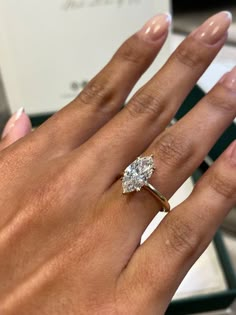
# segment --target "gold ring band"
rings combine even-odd
[[[162,206],[162,210],[160,211],[164,212],[168,212],[166,213],[170,212],[170,205],[167,199],[155,188],[149,183],[148,183],[144,186],[143,186],[146,190],[150,191],[156,199],[160,202]]]

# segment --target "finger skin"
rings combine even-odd
[[[236,203],[236,140],[231,145],[199,181],[188,199],[176,208],[168,215],[164,219],[156,230],[151,236],[135,253],[130,263],[122,276],[122,281],[126,281],[126,285],[136,289],[130,290],[134,295],[134,300],[137,300],[140,295],[144,297],[145,302],[143,308],[151,306],[164,313],[174,293],[177,289],[186,274],[193,264],[207,247],[224,218]]]
[[[156,167],[160,170],[158,175],[159,179],[158,182],[162,189],[168,196],[188,178],[199,165],[222,134],[233,121],[236,116],[236,84],[231,87],[229,83],[236,80],[236,67],[227,75],[228,81],[223,83],[221,79],[211,91],[187,114],[178,122],[157,139],[147,151],[154,153],[157,163]],[[171,175],[176,181],[165,181],[164,178],[171,178]]]
[[[172,127],[167,129],[163,134],[159,136],[143,154],[143,156],[147,156],[154,155],[154,161],[156,169],[150,181],[154,187],[156,187],[169,199],[186,180],[191,176],[194,171],[201,163],[214,144],[227,127],[232,123],[236,115],[236,85],[232,86],[232,82],[236,81],[236,67],[232,71],[223,77],[224,82],[220,81],[187,115]],[[121,188],[121,183],[119,179],[110,190],[110,193],[116,197],[117,201],[120,205],[121,212],[119,215],[123,215],[125,223],[129,227],[131,223],[134,231],[137,231],[138,237],[134,232],[133,237],[138,242],[145,229],[161,207],[148,191],[144,190],[132,196],[128,195],[122,195]],[[138,244],[133,244],[135,249]],[[131,210],[126,212],[127,207]]]
[[[201,114],[202,108],[207,107],[204,103],[200,106],[201,110],[194,114],[195,120],[190,117],[191,122],[185,127],[186,123],[183,121],[183,127],[165,132],[160,137],[161,141],[157,141],[142,155],[149,155],[154,154],[156,170],[150,181],[156,188],[169,199],[169,198],[192,173],[193,171],[200,163],[222,131],[224,130],[233,119],[235,115],[235,93],[219,85],[212,93],[221,100],[225,100],[228,105],[228,110],[223,110],[224,103],[214,104],[216,108],[212,105],[207,106],[208,114],[203,119],[202,115],[206,114],[206,110]],[[107,214],[108,218],[114,222],[113,231],[113,242],[120,248],[125,248],[121,253],[121,258],[125,265],[129,255],[133,253],[139,244],[142,233],[160,208],[156,199],[151,196],[149,192],[144,189],[137,193],[122,195],[122,186],[120,180],[116,180],[106,191],[106,196],[113,196],[113,205]],[[91,165],[91,171],[94,177],[99,176],[99,189],[103,189],[103,182],[106,186],[108,175],[113,173],[117,163],[122,163],[123,157],[130,153],[130,157],[134,153],[124,149],[120,151],[113,157],[112,153],[114,149],[118,149],[119,145],[123,146],[126,140],[131,136],[126,129],[126,135],[123,127],[119,127],[119,136],[113,138],[110,145],[104,148],[104,144],[108,144],[112,136],[112,132],[104,134],[102,138],[94,136],[93,148],[88,144],[87,148],[83,146],[87,159],[92,161],[96,155],[97,166],[98,164],[100,169],[107,168],[103,170],[103,177]],[[202,133],[199,133],[200,138],[208,136],[205,144],[198,150],[196,149],[197,145],[197,138],[194,142],[192,138],[197,137],[196,129],[201,127]],[[148,130],[140,128],[143,136],[139,137],[132,133],[135,139],[130,145],[130,148],[139,145]],[[209,58],[209,50],[215,51],[220,48],[204,46],[203,50]],[[210,117],[211,121],[215,120],[215,124],[211,124],[206,120]],[[125,140],[121,143],[119,138],[119,137],[125,135]],[[210,99],[214,99],[212,95],[205,101],[210,104]],[[102,148],[104,152],[97,153],[98,148]],[[175,57],[172,57],[174,60],[168,62],[170,63],[176,62]],[[130,226],[131,224],[133,233],[130,233]],[[105,164],[108,157],[109,163]],[[193,69],[187,69],[192,73]],[[143,119],[142,114],[139,121]],[[198,121],[197,128],[194,127]],[[190,81],[185,79],[186,83]],[[162,154],[162,158],[158,157]]]
[[[118,50],[107,65],[101,71],[96,77],[92,79],[76,99],[71,103],[57,113],[38,129],[39,136],[45,138],[45,153],[51,156],[53,154],[64,154],[72,150],[82,144],[117,113],[123,105],[128,95],[137,81],[151,64],[164,43],[167,36],[170,23],[170,16],[166,14],[162,15],[158,15],[152,19],[160,26],[159,31],[159,36],[151,41],[144,33],[148,26],[147,25],[138,32],[129,38]],[[53,152],[51,145],[51,139],[54,139]]]
[[[224,12],[214,16],[201,26],[184,41],[157,75],[132,98],[126,109],[121,112],[103,128],[98,131],[86,144],[92,155],[97,155],[101,157],[103,161],[102,169],[109,175],[104,177],[104,183],[109,187],[114,180],[126,167],[130,163],[145,150],[158,135],[164,130],[184,99],[219,51],[225,42],[227,35],[227,30],[231,22],[229,15]],[[210,24],[217,26],[218,41],[213,44],[206,43],[204,37],[198,34],[206,34]],[[222,21],[218,24],[219,17]],[[211,31],[215,34],[215,28]],[[109,147],[109,155],[107,153]]]

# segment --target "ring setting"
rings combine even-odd
[[[155,170],[154,159],[154,155],[150,155],[152,156],[139,157],[127,167],[124,171],[122,178],[122,182],[123,194],[127,194],[133,192],[139,192],[143,188],[144,188],[151,192],[162,205],[162,211],[166,212],[170,212],[170,206],[168,200],[155,188],[151,185],[148,181],[152,176]]]

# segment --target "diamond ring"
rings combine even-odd
[[[135,191],[138,192],[143,188],[144,188],[151,192],[161,204],[163,212],[170,212],[170,206],[168,200],[155,188],[148,182],[152,175],[155,170],[153,155],[145,157],[139,157],[126,168],[121,179],[122,179],[123,194],[127,194]]]

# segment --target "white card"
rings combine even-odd
[[[151,17],[157,13],[169,11],[169,1],[142,0],[22,0],[0,0],[0,65],[6,92],[11,110],[14,111],[21,106],[25,107],[27,112],[31,114],[48,112],[57,110],[72,100],[79,92],[84,83],[92,78],[109,60],[121,43],[140,28]],[[142,79],[139,86],[155,73],[169,55],[168,44],[148,73]]]

